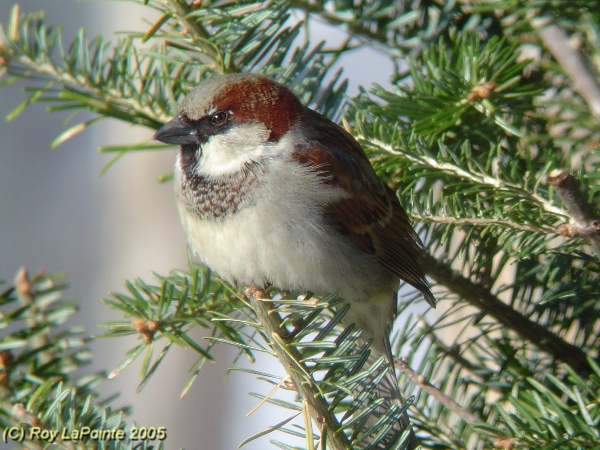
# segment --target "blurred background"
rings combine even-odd
[[[54,149],[50,149],[51,142],[65,127],[66,114],[46,112],[42,103],[31,106],[10,123],[5,120],[6,115],[25,99],[21,84],[17,83],[0,89],[0,279],[11,283],[19,267],[24,266],[32,273],[43,268],[47,273],[67,272],[70,286],[66,297],[80,301],[80,311],[66,325],[83,325],[90,334],[101,334],[98,323],[124,318],[99,301],[111,292],[123,290],[123,280],[138,277],[150,279],[149,271],[165,274],[173,268],[186,268],[186,240],[177,215],[171,183],[157,184],[157,176],[171,172],[176,150],[130,154],[119,161],[104,175],[99,174],[112,155],[99,154],[96,150],[99,146],[141,142],[151,139],[152,130],[124,125],[115,121],[104,121]],[[198,449],[201,441],[205,449],[234,450],[242,440],[285,418],[277,408],[264,405],[248,419],[244,416],[259,400],[248,395],[251,390],[265,394],[271,389],[248,374],[233,372],[225,379],[227,369],[237,354],[231,347],[219,346],[214,353],[219,362],[205,365],[188,395],[182,400],[180,394],[189,376],[189,368],[197,356],[192,352],[174,348],[143,391],[135,394],[140,378],[140,363],[129,366],[115,378],[102,384],[100,390],[106,396],[121,393],[114,406],[130,405],[134,409],[132,418],[140,426],[153,427],[164,426],[167,430],[166,449]],[[63,42],[67,45],[80,27],[85,27],[90,38],[100,34],[110,37],[122,30],[145,30],[155,18],[151,9],[130,2],[59,0],[20,0],[21,12],[44,11],[47,24],[63,25]],[[349,95],[357,94],[359,84],[368,88],[375,81],[387,88],[393,67],[386,57],[368,49],[359,49],[339,61],[350,81]],[[124,360],[126,351],[136,345],[138,338],[96,340],[92,346],[95,356],[93,364],[85,367],[84,373],[113,370]],[[341,30],[313,22],[310,31],[313,44],[322,39],[338,44],[345,36]],[[273,360],[261,359],[252,368],[282,374]],[[2,0],[0,4],[0,22],[5,23],[15,2]],[[271,435],[248,444],[244,448],[250,450],[266,449]],[[0,449],[14,448],[0,443]]]

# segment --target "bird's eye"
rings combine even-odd
[[[228,113],[224,111],[217,111],[212,115],[211,120],[212,124],[218,126],[220,126],[224,124],[228,121],[229,117]]]

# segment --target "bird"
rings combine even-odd
[[[395,194],[376,174],[368,158],[355,138],[343,128],[301,103],[291,89],[260,74],[239,73],[213,76],[204,80],[186,95],[176,116],[157,130],[153,139],[180,147],[174,169],[174,187],[177,206],[190,246],[199,259],[222,278],[236,285],[274,286],[282,290],[323,295],[335,293],[351,305],[344,323],[354,323],[362,329],[361,339],[371,340],[372,356],[386,356],[392,368],[386,376],[387,386],[381,388],[381,395],[402,401],[393,367],[389,335],[396,313],[399,282],[403,280],[421,292],[428,304],[435,308],[435,300],[419,261],[424,252],[423,245]]]

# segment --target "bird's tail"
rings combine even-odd
[[[388,339],[386,339],[386,354],[382,355],[373,348],[366,364],[372,374],[361,382],[359,389],[355,393],[355,399],[361,399],[364,406],[375,403],[380,403],[371,412],[364,424],[363,430],[373,429],[360,444],[358,448],[408,450],[415,450],[419,444],[413,431],[408,415],[403,409],[404,401],[398,387],[398,381],[393,366],[393,360]],[[410,434],[408,441],[402,438],[407,429]],[[387,366],[380,370],[376,370],[382,365]],[[385,361],[380,357],[385,355]],[[379,422],[379,426],[375,425]],[[404,445],[400,444],[404,441]]]
[[[395,371],[389,338],[391,323],[395,314],[395,297],[392,304],[389,299],[383,298],[379,301],[372,301],[368,303],[353,303],[345,317],[345,321],[359,325],[362,329],[360,341],[364,342],[371,340],[370,354],[365,365],[370,374],[362,380],[354,395],[356,402],[361,404],[360,410],[367,408],[373,408],[368,417],[364,420],[361,432],[368,435],[359,443],[359,448],[380,449],[395,449],[412,450],[418,448],[418,443],[411,426],[409,418],[405,411],[403,399],[398,387],[398,382]],[[406,429],[411,434],[406,445],[399,445],[405,439],[400,439]],[[371,446],[375,442],[379,443],[375,446]]]

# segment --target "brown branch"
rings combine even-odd
[[[586,102],[593,116],[600,119],[600,86],[596,80],[596,77],[588,69],[578,51],[570,47],[568,43],[568,37],[564,31],[556,24],[552,24],[539,30],[539,34],[544,44],[549,50],[562,67],[567,75],[573,83],[573,88]]]
[[[562,234],[567,235],[570,237],[579,236],[583,237],[592,247],[599,258],[600,256],[600,218],[595,214],[594,207],[588,203],[580,188],[579,182],[576,177],[570,175],[567,169],[556,169],[549,173],[547,180],[548,184],[552,185],[561,199],[571,218],[571,223],[562,229]]]
[[[423,259],[423,266],[427,274],[431,276],[439,283],[458,295],[468,303],[490,316],[525,339],[531,342],[543,351],[568,364],[573,368],[581,373],[589,373],[593,371],[587,360],[587,355],[582,349],[564,340],[543,326],[527,318],[502,301],[488,290],[466,278],[445,264],[439,261],[428,253]]]
[[[311,417],[317,425],[322,435],[327,434],[327,447],[333,450],[345,450],[351,447],[345,433],[336,431],[341,429],[341,425],[333,413],[329,410],[327,402],[320,394],[313,379],[308,375],[309,371],[301,361],[302,357],[296,348],[291,345],[285,329],[282,324],[282,319],[271,301],[262,301],[266,294],[257,288],[248,288],[246,294],[252,307],[255,311],[272,348],[281,364],[292,381],[302,399],[307,401]]]
[[[425,377],[425,376],[415,371],[410,367],[405,359],[401,358],[395,358],[395,367],[410,379],[414,384],[418,386],[424,391],[428,393],[440,403],[466,422],[470,424],[480,422],[484,422],[483,420],[463,407],[430,383]]]

